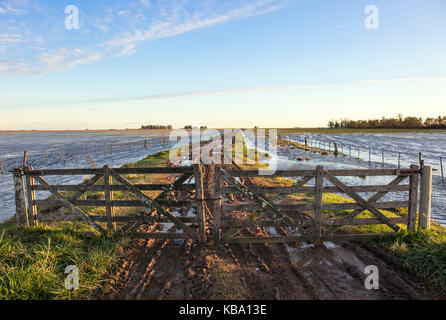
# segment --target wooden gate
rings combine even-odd
[[[320,166],[313,170],[300,170],[278,171],[271,177],[284,177],[293,178],[295,184],[285,187],[248,185],[240,179],[253,178],[266,178],[254,170],[232,170],[220,168],[216,174],[215,208],[213,232],[215,243],[265,243],[302,241],[316,243],[324,240],[361,239],[380,236],[384,234],[371,233],[353,234],[334,234],[341,226],[386,225],[393,232],[397,232],[400,228],[399,224],[406,224],[408,230],[413,231],[417,220],[417,202],[419,167],[414,165],[409,169],[347,170],[326,170]],[[364,178],[372,176],[386,176],[392,179],[389,183],[382,185],[359,185],[349,186],[340,177],[357,177]],[[339,194],[351,198],[339,203],[324,201],[325,194]],[[407,216],[390,216],[382,212],[382,209],[398,209],[407,208]],[[269,234],[261,237],[249,237],[250,228],[263,228]],[[405,200],[381,201],[386,195],[398,192],[404,194]],[[311,198],[294,203],[282,202],[290,196]],[[242,197],[239,203],[231,203],[229,194]],[[372,217],[357,217],[365,211]],[[374,193],[366,198],[359,193]],[[431,172],[432,168],[427,167],[426,172]],[[334,214],[339,211],[343,211],[342,215]],[[427,185],[426,190],[431,188]]]
[[[384,235],[399,231],[402,225],[406,225],[409,231],[415,230],[417,221],[419,228],[429,228],[432,178],[432,168],[413,166],[408,169],[338,170],[326,170],[320,166],[313,170],[297,170],[277,171],[271,176],[261,176],[258,170],[243,170],[224,165],[215,167],[214,176],[208,174],[203,178],[204,165],[197,165],[181,167],[125,168],[114,169],[106,166],[101,169],[77,169],[35,170],[31,167],[14,169],[17,219],[19,225],[36,225],[40,222],[63,221],[83,221],[100,233],[117,233],[135,237],[179,239],[190,239],[207,242],[207,220],[212,222],[213,243],[264,243],[305,241],[311,243],[317,243],[325,240],[362,239],[383,235],[376,232],[343,232],[344,226],[358,226],[381,225],[387,229]],[[53,185],[43,177],[74,175],[93,176],[80,185]],[[349,184],[347,179],[373,177],[387,177],[386,184],[374,185]],[[287,186],[256,183],[256,179],[273,179],[288,177]],[[37,200],[36,194],[43,191],[49,192],[51,196]],[[150,182],[138,183],[141,177],[152,175]],[[419,210],[417,212],[419,176],[421,180]],[[397,198],[385,199],[386,195],[400,193]],[[326,199],[336,194],[349,197],[336,197],[337,201]],[[404,208],[408,213],[404,215],[394,210]],[[159,175],[164,175],[163,184],[159,184]],[[134,230],[147,224],[149,228]]]
[[[31,167],[20,168],[13,170],[16,194],[17,220],[20,225],[36,225],[41,221],[84,221],[99,233],[120,233],[136,237],[182,239],[188,238],[200,241],[206,241],[206,222],[203,204],[203,185],[202,169],[200,165],[183,167],[135,168],[125,168],[113,169],[108,165],[101,169],[75,169],[35,170]],[[78,185],[52,185],[43,176],[72,176],[74,175],[92,175],[93,177]],[[136,177],[148,175],[167,175],[174,182],[163,184],[138,184],[130,182],[128,176]],[[158,232],[154,230],[150,232],[132,232],[136,224],[156,224],[170,223],[177,232]],[[134,208],[144,208],[136,214],[116,213],[116,209],[121,207]],[[97,208],[102,206],[106,210],[101,214],[90,214],[81,207]],[[35,198],[38,191],[50,191],[51,197],[40,200]],[[119,192],[125,195],[125,200],[115,200],[113,195]],[[179,214],[174,208],[179,208],[189,210],[186,216]],[[188,199],[188,194],[195,193],[194,199]],[[44,212],[38,212],[38,208],[42,208]],[[174,193],[176,198],[171,199]]]

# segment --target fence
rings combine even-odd
[[[237,243],[270,242],[288,242],[305,240],[311,242],[318,242],[323,240],[361,239],[378,236],[375,234],[360,234],[334,235],[335,231],[344,226],[350,225],[355,226],[384,224],[396,232],[401,228],[396,224],[406,224],[408,229],[412,231],[416,229],[419,175],[421,177],[419,223],[419,228],[428,228],[430,219],[430,202],[432,178],[432,167],[425,167],[421,170],[415,165],[408,169],[350,170],[326,170],[322,167],[318,167],[314,170],[303,170],[277,171],[273,177],[301,177],[293,186],[285,187],[268,187],[250,186],[241,182],[241,178],[246,177],[256,178],[260,177],[256,171],[226,170],[220,167],[216,174],[216,199],[221,195],[233,193],[241,194],[248,202],[232,204],[227,201],[220,200],[215,204],[214,223],[214,241],[219,242]],[[247,237],[235,237],[242,229],[248,227],[284,227],[290,230],[293,236],[251,238]],[[394,178],[388,185],[378,185],[348,186],[339,180],[340,176],[347,177],[390,176]],[[352,199],[355,203],[323,203],[323,196],[327,193],[338,193],[345,194]],[[291,204],[279,204],[289,194],[310,194],[315,195],[313,201],[303,201]],[[407,217],[388,218],[380,209],[397,209],[406,207],[408,212]],[[407,192],[407,200],[401,201],[378,201],[388,194],[395,192]],[[352,210],[347,216],[340,218],[329,217],[337,210]],[[244,211],[255,213],[243,219],[225,219]],[[364,211],[370,212],[375,218],[356,218]],[[365,199],[359,194],[364,192],[375,193],[372,197]],[[311,180],[315,180],[314,187],[306,186]],[[405,184],[400,184],[406,180],[410,181]]]
[[[19,225],[35,225],[43,221],[85,221],[98,232],[124,233],[136,237],[159,238],[189,238],[206,241],[204,211],[202,203],[201,187],[203,179],[199,165],[184,167],[136,168],[128,168],[112,169],[108,165],[101,169],[75,169],[35,170],[31,167],[19,168],[13,170],[15,189],[17,221]],[[158,232],[149,232],[139,233],[131,232],[132,226],[136,223],[152,223],[155,222],[170,222],[181,231],[176,233]],[[154,174],[175,177],[175,182],[167,184],[132,184],[124,175],[152,175]],[[52,185],[42,177],[47,176],[65,176],[67,175],[94,175],[86,183],[78,185]],[[174,216],[171,209],[176,207],[196,208],[196,213],[195,217]],[[131,208],[144,207],[142,211],[135,215],[115,215],[114,208],[125,207]],[[92,215],[81,209],[83,207],[105,207],[105,215]],[[38,206],[49,206],[57,209],[55,213],[44,214],[37,211]],[[103,194],[103,199],[97,199],[81,200],[89,192],[93,192]],[[36,199],[36,191],[49,191],[53,197],[40,200]],[[113,194],[118,191],[127,192],[127,198],[134,198],[130,200],[115,200]],[[187,192],[195,192],[195,200],[185,200],[180,198]],[[175,191],[180,200],[170,200],[169,196]],[[144,191],[157,192],[160,194],[150,198]],[[192,178],[196,179],[193,184],[183,184]],[[60,192],[75,192],[70,197]],[[117,223],[126,223],[118,230]],[[93,198],[102,198],[95,193]],[[74,214],[65,214],[69,209]]]
[[[393,155],[396,167],[401,168],[402,153],[394,151],[382,149],[373,149],[370,147],[360,146],[362,145],[346,144],[332,140],[328,140],[324,139],[319,136],[314,137],[312,136],[289,134],[279,134],[279,139],[286,140],[293,142],[297,142],[301,145],[306,147],[310,150],[315,149],[320,151],[324,151],[338,155],[344,156],[358,160],[361,160],[361,152],[365,153],[366,160],[368,157],[368,164],[372,165],[372,154],[375,158],[375,163],[378,159],[383,168],[387,162],[391,160],[391,156]],[[435,171],[439,170],[439,175],[444,186],[444,175],[443,158],[439,155],[438,162],[438,169],[432,169]],[[423,166],[422,162],[424,161],[422,152],[418,152],[418,155],[420,166]]]
[[[98,162],[110,161],[111,158],[117,155],[129,152],[133,152],[142,151],[148,148],[161,148],[171,143],[168,135],[153,135],[142,139],[107,141],[102,142],[94,141],[77,142],[60,146],[50,146],[38,149],[23,150],[27,155],[27,159],[18,155],[13,157],[3,158],[0,149],[0,174],[4,174],[13,168],[17,166],[19,162],[24,162],[30,165],[43,166],[49,167],[59,165],[89,163],[95,168]]]
[[[382,234],[334,234],[342,226],[385,225],[395,232],[401,228],[397,224],[405,224],[410,231],[414,231],[418,220],[418,228],[429,228],[432,179],[432,168],[427,166],[420,169],[416,164],[407,169],[343,170],[326,170],[320,166],[313,170],[295,170],[279,171],[265,179],[280,177],[299,178],[292,186],[263,186],[253,183],[251,179],[262,178],[257,170],[239,170],[230,165],[215,166],[212,175],[208,175],[208,166],[196,165],[186,167],[132,168],[113,169],[108,166],[98,169],[35,170],[31,167],[14,169],[17,219],[19,225],[34,225],[44,221],[84,221],[99,232],[122,233],[137,237],[180,239],[188,238],[203,242],[207,242],[207,235],[211,232],[214,243],[264,243],[305,241],[315,243],[325,240],[363,239],[377,236]],[[122,175],[145,175],[158,174],[175,176],[175,182],[168,184],[133,184]],[[382,185],[362,185],[348,186],[338,177],[385,176],[393,178],[390,183]],[[82,185],[52,185],[42,177],[55,175],[94,175]],[[180,232],[132,232],[128,226],[138,223],[166,223],[172,223]],[[324,202],[324,193],[346,194],[354,202],[334,203]],[[118,207],[143,207],[142,211],[135,215],[114,215],[114,209]],[[195,217],[174,215],[171,210],[178,207],[196,208]],[[407,217],[388,217],[381,209],[393,209],[407,208]],[[268,234],[257,237],[242,235],[242,230],[266,228]],[[310,199],[283,204],[282,200],[295,194],[308,195]],[[105,215],[93,215],[83,211],[82,207],[105,207]],[[395,201],[381,201],[386,195],[397,192],[405,194],[406,199]],[[136,199],[128,200],[114,200],[113,193],[118,191],[126,192]],[[38,213],[38,206],[58,206],[56,213]],[[89,192],[100,192],[104,199],[81,200]],[[40,200],[36,200],[36,191],[49,191],[53,197]],[[156,191],[161,194],[150,197],[143,191]],[[363,218],[357,216],[366,211],[374,216]],[[365,200],[359,193],[375,193]],[[75,192],[70,198],[60,192]],[[340,210],[344,210],[345,216],[335,215]],[[169,199],[173,192],[177,193],[175,199]],[[184,184],[193,177],[194,183]],[[195,194],[191,199],[185,200],[191,193]],[[241,199],[234,202],[235,195]],[[117,228],[116,223],[125,224]],[[314,180],[314,186],[307,185]],[[286,235],[278,235],[278,230]],[[74,214],[65,214],[68,210]]]

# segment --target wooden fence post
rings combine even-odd
[[[111,220],[114,216],[114,211],[113,207],[111,203],[113,200],[113,192],[110,187],[112,184],[112,175],[110,171],[110,166],[109,164],[104,166],[104,178],[105,196],[106,208],[107,226],[109,231],[112,232],[116,232],[116,222],[111,221]]]
[[[320,243],[321,237],[321,229],[322,213],[323,191],[324,168],[321,166],[317,166],[315,174],[316,174],[315,178],[316,182],[315,183],[315,201],[314,222],[314,226],[313,239],[314,243]]]
[[[17,224],[20,226],[28,226],[27,211],[25,193],[25,189],[23,175],[23,169],[19,168],[13,169],[13,174],[15,193],[16,212]]]
[[[334,144],[334,154],[335,156],[339,155],[338,149],[338,145],[335,141]]]
[[[418,230],[429,230],[430,226],[431,212],[432,186],[432,173],[433,171],[431,166],[425,166],[422,168],[421,175],[420,198],[419,217],[419,225]]]
[[[369,146],[369,167],[371,164],[371,149]]]
[[[221,189],[220,191],[221,185],[221,177],[220,166],[215,166],[214,189],[214,207],[213,218],[214,216],[213,231],[214,245],[219,245],[221,240],[221,220],[222,206]]]
[[[37,206],[33,204],[33,203],[36,198],[36,194],[35,190],[31,190],[34,185],[34,179],[31,175],[27,174],[27,172],[32,171],[33,167],[29,166],[31,167],[26,167],[24,170],[26,185],[26,192],[27,196],[28,212],[27,210],[28,216],[28,221],[29,225],[33,225],[34,226],[38,225],[37,214]]]
[[[440,165],[441,175],[442,183],[444,183],[444,173],[443,164],[442,157],[440,157]]]
[[[203,182],[202,165],[200,164],[194,164],[194,173],[196,189],[197,212],[197,214],[199,221],[199,227],[200,237],[199,237],[202,242],[206,242],[206,224],[205,211]]]
[[[23,167],[24,169],[27,165],[27,151],[24,151],[23,163]]]
[[[45,149],[46,157],[47,165],[50,166],[49,156],[48,151],[48,149]]]
[[[414,231],[415,229],[417,214],[417,209],[418,187],[418,173],[416,174],[412,174],[410,177],[410,185],[409,198],[408,219],[408,223],[407,227],[408,231]],[[411,165],[410,169],[414,170],[418,170],[420,168],[416,165]]]
[[[3,161],[1,155],[0,156],[0,166],[1,174],[4,174],[4,170]]]

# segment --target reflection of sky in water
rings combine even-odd
[[[331,154],[326,156],[301,150],[278,146],[277,161],[277,168],[282,170],[291,169],[314,169],[318,164],[327,169],[335,169],[382,168],[382,149],[384,149],[385,168],[397,168],[398,160],[398,152],[401,152],[401,168],[407,168],[412,164],[418,164],[418,152],[422,151],[422,156],[426,164],[434,167],[433,187],[432,212],[433,219],[446,225],[446,186],[441,182],[439,161],[440,157],[446,158],[446,134],[357,134],[329,135],[305,134],[307,135],[291,135],[291,140],[301,142],[305,136],[309,144],[318,147],[320,140],[325,140],[327,151],[329,142],[337,141],[339,153],[342,151],[342,144],[344,144],[344,156],[335,156]],[[358,177],[337,177],[342,181],[351,185],[380,185],[390,183],[395,177],[376,176],[363,179]],[[381,201],[402,200],[407,200],[407,192],[395,192],[384,197]],[[311,161],[296,161],[298,157],[305,158],[310,157]],[[359,193],[362,197],[367,198],[374,193]],[[247,147],[253,147],[255,143],[251,141],[246,143]],[[369,146],[371,150],[371,162],[369,165]],[[288,135],[283,135],[283,139],[288,139]],[[408,184],[407,179],[400,184]],[[351,147],[352,158],[349,157]],[[358,145],[360,161],[358,160]],[[309,185],[314,184],[313,180]],[[333,143],[331,149],[333,150]]]
[[[0,222],[12,216],[15,210],[12,176],[9,172],[12,168],[22,166],[23,151],[28,149],[28,164],[40,169],[48,167],[45,150],[48,150],[50,168],[92,168],[86,151],[87,145],[91,157],[99,168],[106,164],[118,167],[126,163],[138,161],[150,154],[171,148],[176,142],[165,142],[164,136],[139,132],[128,132],[88,133],[84,132],[48,133],[0,134],[0,155],[2,156],[6,174],[0,176]],[[259,141],[258,146],[270,154],[278,169],[313,169],[319,164],[329,169],[382,168],[381,163],[382,149],[385,149],[385,168],[397,168],[398,152],[401,152],[401,167],[408,167],[412,164],[418,164],[418,152],[422,152],[426,164],[434,167],[433,191],[432,214],[435,220],[446,224],[446,187],[441,182],[439,166],[439,156],[446,160],[446,134],[348,134],[337,135],[305,134],[309,143],[314,143],[314,139],[325,140],[328,149],[328,141],[337,141],[340,152],[344,147],[344,154],[349,155],[349,146],[351,146],[352,158],[340,156],[325,156],[297,149],[286,148],[278,146],[277,155],[269,151],[268,141]],[[357,177],[340,177],[340,180],[352,185],[365,184],[370,185],[387,184],[395,177],[368,177],[364,179]],[[65,176],[63,177],[47,177],[50,183],[71,184],[81,183],[87,177],[77,176]],[[405,193],[392,193],[392,197],[388,195],[382,200],[406,200]],[[305,135],[290,135],[291,139],[299,142]],[[246,146],[254,149],[255,143],[246,138]],[[368,163],[368,147],[372,149],[371,164]],[[298,162],[297,157],[305,158],[310,157],[310,161]],[[110,143],[114,143],[113,154],[110,155]],[[62,161],[62,147],[66,161]],[[360,193],[364,197],[368,197],[372,194]],[[47,194],[42,192],[38,194],[40,198]],[[356,159],[358,155],[358,145],[360,154],[360,160]],[[143,147],[147,139],[147,148]],[[116,151],[119,142],[119,153]],[[106,147],[104,156],[104,143]]]
[[[13,216],[15,212],[14,192],[12,175],[9,171],[16,167],[21,167],[23,163],[23,152],[27,149],[27,164],[37,169],[50,168],[54,169],[63,168],[93,168],[88,156],[87,149],[98,169],[109,163],[113,167],[119,167],[124,164],[138,161],[149,155],[172,148],[177,142],[169,142],[169,137],[159,133],[133,132],[93,132],[89,133],[85,132],[45,133],[46,132],[0,134],[0,155],[2,156],[6,174],[0,176],[0,222]],[[66,184],[79,184],[88,176],[46,176],[46,180],[51,183]],[[38,192],[37,196],[41,199],[48,195],[48,192]],[[48,166],[46,155],[47,149],[50,165]],[[112,154],[110,154],[110,146],[113,142]],[[62,150],[66,161],[62,160]],[[146,140],[147,147],[143,148]],[[202,137],[205,139],[210,137]]]

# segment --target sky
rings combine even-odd
[[[0,0],[0,130],[19,130],[139,128],[143,124],[170,124],[178,128],[190,123],[213,127],[325,127],[329,120],[342,118],[359,119],[394,117],[400,113],[406,116],[433,117],[446,114],[446,0],[147,0],[114,1],[72,0]]]

